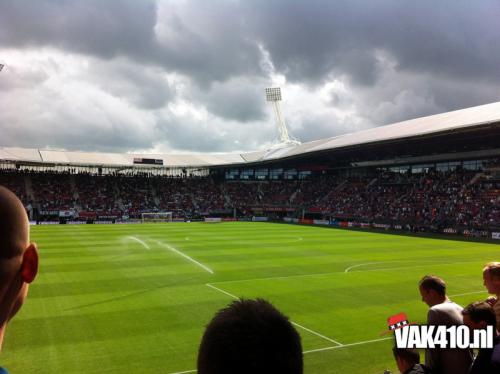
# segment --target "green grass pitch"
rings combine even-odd
[[[229,303],[233,295],[246,298],[262,297],[271,301],[295,323],[302,338],[306,373],[381,373],[387,368],[396,371],[391,351],[391,340],[382,340],[388,315],[406,312],[411,322],[424,322],[427,308],[420,300],[416,282],[425,274],[436,274],[446,279],[451,298],[462,305],[487,297],[482,282],[481,270],[485,262],[499,259],[499,246],[494,244],[410,237],[305,226],[265,223],[242,223],[180,223],[131,225],[112,225],[38,226],[32,228],[32,240],[38,243],[41,256],[40,272],[24,307],[8,327],[0,363],[13,373],[164,373],[195,372],[197,350],[204,327],[218,309]]]

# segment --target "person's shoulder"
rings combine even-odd
[[[461,306],[453,302],[445,302],[440,304],[435,305],[429,308],[428,315],[428,322],[432,324],[443,324],[447,325],[462,324],[463,322],[462,315],[461,313],[463,309]]]
[[[9,374],[7,370],[1,367],[0,368],[0,374]]]
[[[454,302],[450,301],[447,301],[442,303],[434,305],[429,310],[442,311],[446,312],[450,311],[462,313],[461,312],[464,308]]]

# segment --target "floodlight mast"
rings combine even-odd
[[[291,138],[289,134],[285,123],[283,117],[280,104],[281,98],[281,89],[278,87],[271,88],[265,88],[266,97],[267,101],[272,103],[273,108],[275,115],[276,122],[278,129],[280,137],[280,143],[285,144],[292,144],[297,145],[302,144],[295,139]]]

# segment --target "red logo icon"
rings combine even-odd
[[[388,331],[383,332],[381,335],[385,335],[386,334],[394,331],[405,326],[415,324],[409,322],[407,317],[405,313],[402,312],[391,316],[387,319],[388,327]]]

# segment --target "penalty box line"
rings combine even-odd
[[[297,323],[293,321],[291,321],[292,324],[310,333],[330,342],[335,344],[340,347],[341,346],[343,346],[343,344],[335,340],[328,337],[308,328]],[[206,286],[211,288],[228,296],[236,300],[240,300],[240,298],[228,292],[209,283],[207,283]]]

